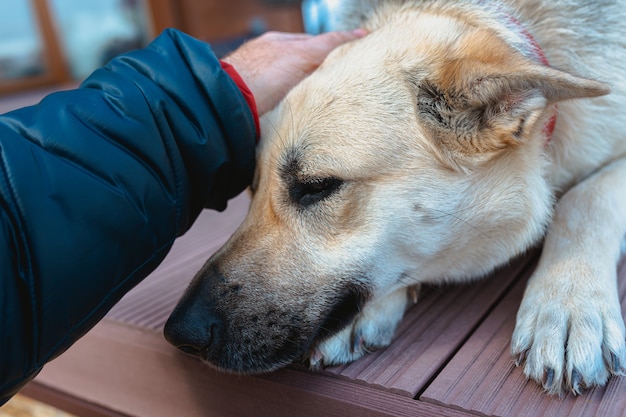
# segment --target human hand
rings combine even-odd
[[[367,32],[361,28],[354,31],[340,32],[330,32],[315,36],[304,34],[298,34],[275,32],[268,32],[246,43],[223,60],[232,65],[243,79],[255,97],[258,112],[261,115],[275,107],[291,88],[316,69],[333,49],[342,44],[365,36]]]

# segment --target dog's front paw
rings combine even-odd
[[[611,286],[605,288],[601,285],[576,285],[583,282],[596,282],[593,277],[580,276],[572,280],[552,280],[534,276],[530,281],[517,315],[516,325],[512,338],[512,351],[518,366],[523,365],[526,376],[540,383],[549,393],[560,394],[568,391],[578,395],[584,388],[605,385],[610,375],[623,375],[626,357],[625,330],[616,289]]]
[[[318,368],[326,366],[345,364],[353,361],[371,352],[387,346],[391,343],[397,327],[403,316],[408,304],[417,302],[418,287],[411,287],[399,290],[381,299],[369,302],[351,324],[338,333],[314,346],[309,355],[309,363],[312,368]]]

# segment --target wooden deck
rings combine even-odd
[[[203,417],[210,416],[476,416],[626,416],[626,378],[613,378],[606,387],[593,389],[578,397],[549,397],[536,384],[527,382],[509,355],[509,343],[524,285],[536,262],[537,251],[517,260],[488,279],[467,285],[425,288],[418,304],[409,311],[393,344],[352,364],[319,372],[311,372],[296,366],[263,376],[247,377],[221,374],[211,370],[195,359],[181,353],[163,341],[162,326],[186,285],[208,256],[220,246],[242,219],[247,209],[247,197],[242,196],[232,201],[226,213],[205,212],[191,230],[177,242],[165,262],[147,279],[126,296],[101,323],[62,356],[48,365],[36,380],[26,388],[25,393],[81,416]],[[626,262],[619,268],[622,309],[626,311]]]

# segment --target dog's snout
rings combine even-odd
[[[164,330],[164,334],[167,341],[184,352],[205,358],[209,355],[212,347],[219,343],[222,325],[222,321],[216,312],[208,292],[209,288],[204,288],[209,284],[201,280],[191,285],[196,287],[191,291],[187,291],[174,310],[167,321]]]
[[[172,314],[166,323],[164,331],[165,337],[172,345],[187,353],[203,357],[207,356],[208,352],[211,348],[212,344],[216,343],[219,336],[219,321],[214,317],[208,317],[204,315],[194,314]]]

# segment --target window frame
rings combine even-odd
[[[4,96],[38,88],[42,88],[52,86],[76,84],[77,80],[73,78],[66,55],[62,47],[51,12],[48,0],[27,0],[30,4],[36,24],[39,30],[43,49],[42,58],[45,72],[41,74],[28,76],[21,78],[6,80],[0,80],[0,96]],[[171,0],[147,0],[145,3],[146,11],[150,24],[148,25],[151,37],[166,27],[172,26],[175,20]]]
[[[43,61],[45,73],[38,75],[28,76],[21,78],[0,81],[0,95],[4,95],[19,92],[24,90],[56,84],[70,83],[72,79],[50,15],[47,0],[29,0],[35,21],[40,32],[40,38],[43,48]]]

